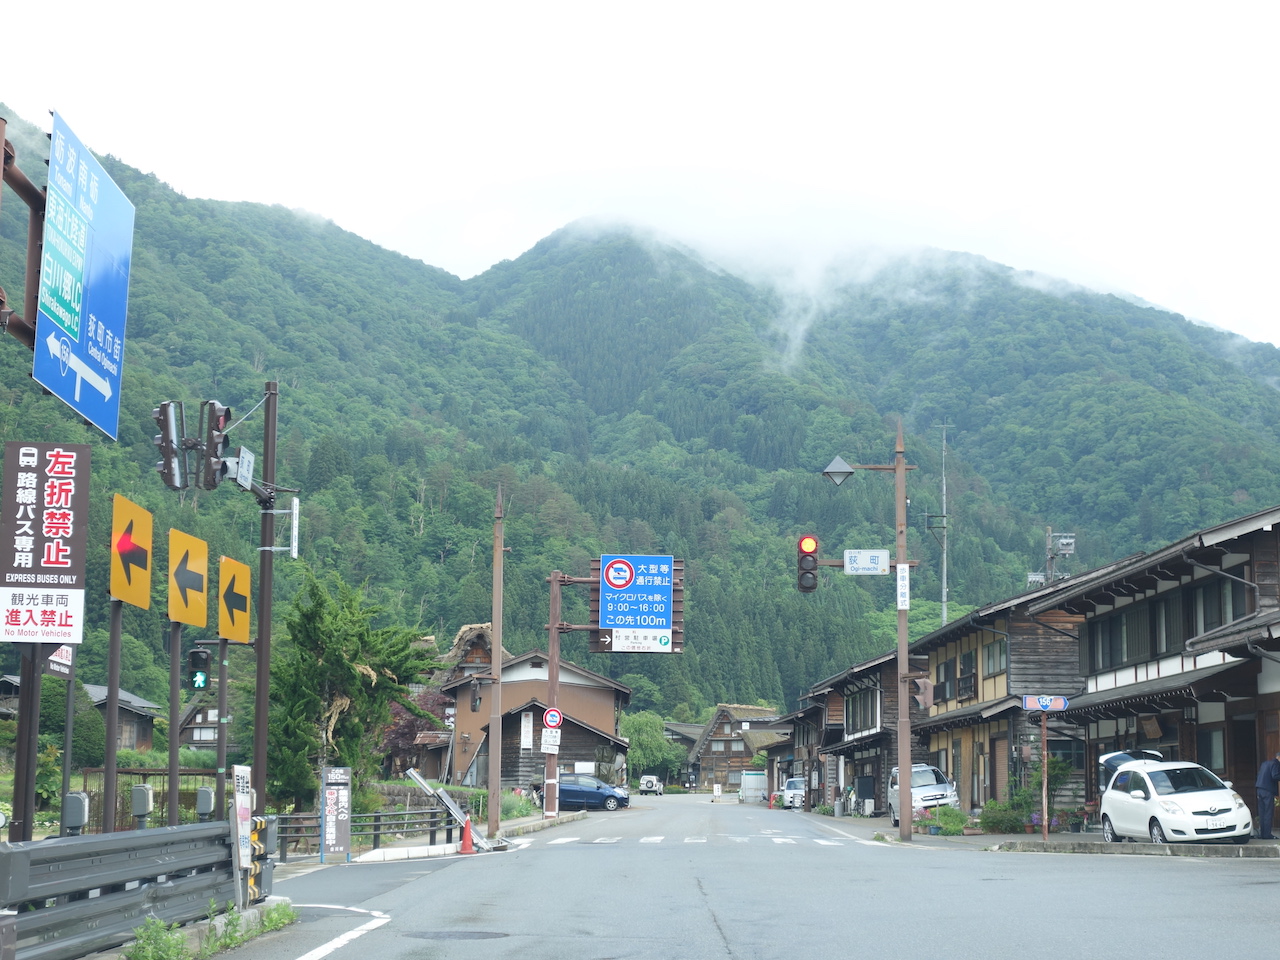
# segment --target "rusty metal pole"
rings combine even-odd
[[[169,738],[167,804],[167,825],[174,826],[179,825],[179,791],[180,709],[182,623],[171,620],[169,634]]]
[[[121,669],[121,643],[123,612],[123,601],[113,598],[110,601],[110,614],[107,697],[105,703],[106,719],[103,785],[103,818],[101,828],[102,833],[115,833],[117,782],[116,760],[119,736],[119,689]]]
[[[491,655],[493,680],[490,691],[491,704],[489,729],[488,804],[487,837],[491,840],[497,837],[500,828],[501,810],[502,701],[501,691],[502,667],[504,543],[502,492],[500,484],[497,491],[494,519],[492,604],[491,621]]]
[[[14,313],[9,315],[5,330],[29,348],[35,349],[35,319],[38,300],[39,271],[45,203],[45,194],[34,185],[16,165],[16,155],[10,143],[2,138],[8,124],[0,118],[0,140],[3,144],[3,183],[11,187],[28,206],[30,210],[25,279],[24,317]],[[9,309],[7,304],[0,304],[3,309]]]
[[[558,692],[560,657],[560,634],[562,573],[557,569],[550,577],[550,609],[548,629],[548,670],[547,703],[549,708],[558,708]],[[558,796],[558,753],[545,753],[543,793],[544,799],[544,818],[554,818],[558,816],[559,805]]]

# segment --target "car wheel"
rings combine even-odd
[[[1168,841],[1161,826],[1158,821],[1153,819],[1150,824],[1149,832],[1152,844],[1163,844]]]
[[[891,808],[890,812],[891,816],[892,825],[896,827],[899,826],[899,819],[895,811]]]
[[[1109,816],[1104,815],[1102,819],[1102,831],[1104,842],[1113,843],[1119,841],[1121,838],[1116,832]]]
[[[616,810],[619,804],[617,797],[609,797],[605,798],[603,805],[606,811],[612,811]]]

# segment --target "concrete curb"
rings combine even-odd
[[[1040,840],[1014,840],[995,844],[988,849],[1004,852],[1057,853],[1153,856],[1174,856],[1198,858],[1280,858],[1280,847],[1272,844],[1199,844],[1191,843],[1147,844],[1128,842],[1108,843],[1104,841],[1082,841],[1048,842]]]

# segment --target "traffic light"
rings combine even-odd
[[[188,655],[188,685],[194,691],[204,691],[210,688],[210,651],[200,648],[193,648]]]
[[[804,535],[798,540],[797,577],[797,587],[800,592],[813,592],[818,586],[818,541],[816,537],[809,535]]]
[[[203,414],[205,426],[205,440],[202,471],[199,484],[202,489],[214,490],[229,471],[229,466],[226,459],[230,448],[230,439],[226,432],[231,420],[231,409],[216,401],[204,401]]]
[[[187,454],[184,448],[185,436],[185,421],[182,402],[166,401],[153,410],[153,417],[162,432],[153,439],[161,458],[155,466],[167,487],[174,490],[185,490],[188,484]]]
[[[911,695],[921,709],[928,710],[933,704],[933,696],[934,684],[931,680],[921,677],[915,677],[911,680],[915,684],[916,692]]]

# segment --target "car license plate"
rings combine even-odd
[[[1207,825],[1208,829],[1224,829],[1228,827],[1228,823],[1225,819],[1219,818],[1212,818],[1208,820]]]

